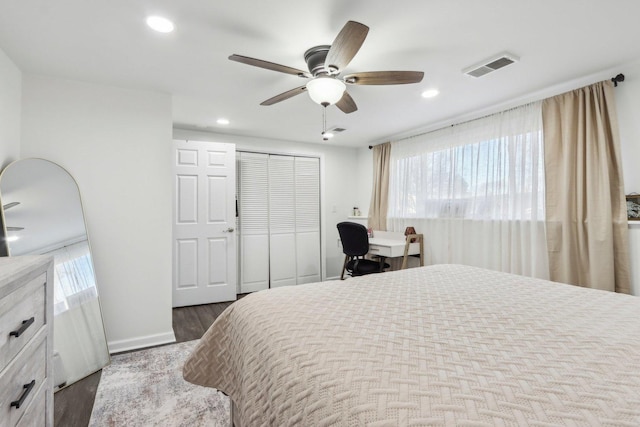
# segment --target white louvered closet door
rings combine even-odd
[[[320,247],[320,191],[319,158],[295,157],[295,211],[297,284],[316,282],[321,280]]]
[[[270,243],[270,277],[271,287],[287,286],[296,284],[296,212],[295,189],[295,158],[291,156],[270,155],[269,160],[269,221]]]
[[[269,212],[268,155],[253,153],[241,152],[237,153],[238,181],[237,196],[238,194],[239,256],[240,293],[253,292],[269,288]]]
[[[267,288],[321,281],[320,241],[320,184],[319,159],[281,155],[272,155],[238,152],[239,235],[240,241],[240,293],[251,292]]]

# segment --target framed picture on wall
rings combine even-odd
[[[629,221],[640,221],[640,194],[633,193],[626,196],[627,214]]]

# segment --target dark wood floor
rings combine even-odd
[[[75,383],[66,388],[55,393],[54,400],[54,425],[61,427],[83,427],[88,425],[102,371],[99,371]],[[204,333],[218,316],[233,303],[228,302],[177,308],[173,309],[173,327],[177,343],[201,338]],[[239,299],[245,295],[238,295]]]

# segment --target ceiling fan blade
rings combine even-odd
[[[325,59],[325,68],[335,71],[344,69],[354,57],[362,45],[369,31],[369,27],[360,23],[353,21],[348,21],[337,36],[330,48]]]
[[[294,89],[285,92],[275,96],[261,103],[260,105],[267,106],[272,105],[290,98],[294,96],[298,95],[306,91],[306,86],[301,86]]]
[[[345,83],[360,85],[392,85],[417,83],[423,80],[424,72],[406,71],[375,71],[373,72],[364,72],[351,74],[343,77]]]
[[[308,72],[290,67],[266,61],[254,58],[234,54],[228,57],[230,60],[266,69],[289,74],[295,75],[301,77],[308,78],[312,76]]]
[[[352,97],[345,91],[342,97],[335,105],[342,111],[347,114],[357,111],[357,107]]]
[[[2,206],[2,207],[5,211],[20,204],[20,202],[11,202]]]

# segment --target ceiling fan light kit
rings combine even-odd
[[[308,82],[306,86],[307,91],[311,99],[318,104],[325,106],[336,104],[343,96],[347,86],[342,81],[332,77],[326,76],[322,76]]]
[[[261,105],[272,105],[280,102],[307,91],[313,101],[325,107],[335,104],[342,112],[347,114],[357,111],[356,103],[346,90],[346,84],[354,85],[390,85],[419,83],[423,78],[424,72],[406,71],[379,71],[355,73],[339,78],[339,74],[345,69],[362,46],[369,30],[367,26],[354,21],[348,21],[339,33],[331,45],[321,45],[310,48],[305,52],[304,56],[309,72],[267,61],[235,54],[228,56],[230,60],[283,73],[295,75],[303,78],[312,79],[304,86],[295,88],[275,96],[261,103]],[[326,127],[322,127],[324,136]]]

